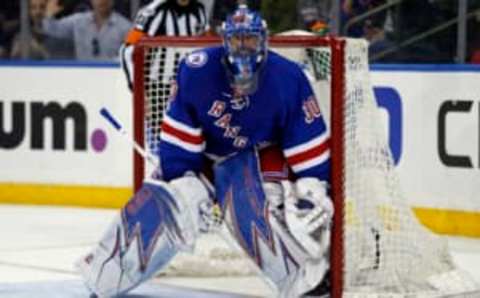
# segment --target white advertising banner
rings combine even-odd
[[[0,183],[22,183],[107,186],[128,186],[132,184],[132,157],[131,148],[108,124],[99,114],[100,107],[106,106],[124,122],[127,129],[131,130],[131,97],[117,65],[108,67],[78,66],[1,66],[0,71],[0,146],[0,158],[2,166],[0,173]]]
[[[32,184],[98,186],[130,188],[132,184],[132,150],[129,144],[111,128],[99,114],[100,108],[105,106],[122,121],[128,132],[132,129],[132,101],[118,65],[103,66],[39,65],[1,65],[0,70],[0,155],[2,170],[0,174],[0,184]],[[412,70],[406,66],[402,69],[377,68],[372,71],[372,77],[378,102],[388,127],[390,145],[399,171],[406,196],[412,205],[439,208],[474,211],[480,211],[480,200],[477,196],[480,191],[480,71],[455,69],[451,70],[420,69]]]
[[[412,71],[405,70],[378,70],[372,72],[375,89],[391,89],[397,94],[401,104],[401,144],[397,146],[401,154],[397,164],[406,196],[416,206],[476,211],[480,211],[480,161],[479,157],[480,113],[480,71],[464,70],[442,71],[420,69]]]

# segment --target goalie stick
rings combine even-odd
[[[116,117],[114,117],[112,113],[106,108],[102,107],[100,111],[101,116],[118,132],[127,140],[128,140],[133,147],[140,155],[154,166],[157,167],[159,166],[159,162],[157,158],[149,153],[143,149],[143,147],[138,144],[133,138],[123,127]]]
[[[139,154],[157,169],[160,164],[159,160],[154,156],[148,152],[143,149],[123,127],[117,118],[106,108],[102,107],[100,111],[101,116],[108,121],[108,123],[128,141]],[[216,232],[222,237],[227,237],[226,232],[222,227],[223,225],[221,224],[223,219],[222,211],[215,201],[213,208],[212,218],[203,217],[205,218],[203,219],[209,221],[212,229]],[[214,192],[214,187],[210,181],[202,174],[199,175],[200,180],[204,183],[210,193],[213,194]]]

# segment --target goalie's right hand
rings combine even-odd
[[[326,183],[316,178],[301,178],[294,184],[288,181],[282,182],[285,198],[285,217],[287,226],[292,234],[308,253],[312,258],[318,258],[322,256],[329,250],[330,242],[331,223],[333,215],[333,205],[330,198],[327,194]]]

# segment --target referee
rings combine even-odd
[[[121,49],[121,56],[122,68],[126,76],[130,90],[133,90],[133,49],[135,44],[144,36],[189,36],[200,35],[206,32],[208,28],[208,21],[206,11],[204,5],[197,0],[154,0],[149,4],[142,8],[138,13],[133,27],[129,32]],[[163,61],[158,62],[162,64],[169,63],[174,63],[174,65],[157,65],[156,69],[171,69],[176,67],[179,59],[168,59],[167,62]]]
[[[145,125],[145,139],[149,152],[156,152],[159,141],[160,129],[164,110],[170,97],[172,80],[178,65],[185,51],[180,49],[160,47],[149,49],[149,58],[146,62],[144,80],[139,86],[133,86],[134,71],[133,55],[134,47],[143,36],[193,36],[205,33],[208,28],[208,22],[204,5],[197,0],[154,0],[138,12],[133,28],[130,30],[120,51],[122,68],[131,91],[139,87],[146,91],[144,101],[146,113],[144,117]]]

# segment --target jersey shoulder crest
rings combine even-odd
[[[192,68],[200,68],[207,64],[209,58],[207,52],[204,50],[198,50],[191,53],[186,56],[185,61],[186,65]]]
[[[194,51],[187,55],[185,59],[185,64],[190,68],[197,68],[195,69],[203,68],[214,69],[220,65],[221,65],[221,61],[223,53],[222,47],[212,47],[208,48],[205,48]]]

